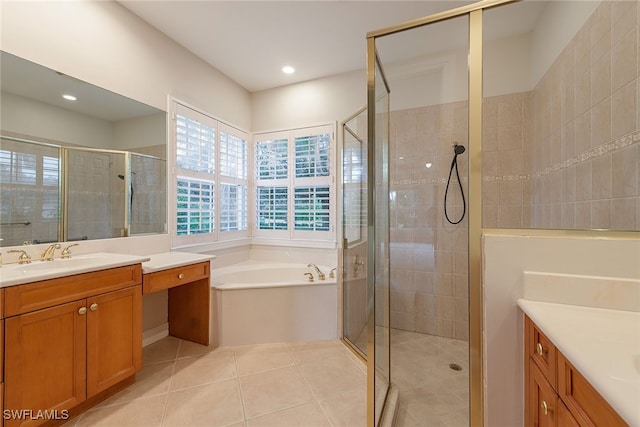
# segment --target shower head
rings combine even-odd
[[[465,148],[463,145],[455,144],[454,145],[454,151],[455,155],[459,155],[464,153],[465,152]]]

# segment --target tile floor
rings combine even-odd
[[[468,392],[468,342],[459,340],[418,333],[391,329],[391,381],[397,386],[399,394],[397,413],[394,427],[421,427],[425,426],[436,427],[465,427],[469,425]],[[461,371],[452,370],[449,366],[452,362],[462,367]]]
[[[364,427],[366,423],[366,366],[339,341],[275,344],[213,349],[171,337],[167,337],[143,349],[144,368],[138,373],[136,383],[77,418],[69,421],[64,427],[106,426],[113,427],[172,426],[245,427],[304,427],[327,426]]]

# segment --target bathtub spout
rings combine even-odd
[[[307,264],[308,269],[309,268],[313,267],[316,270],[318,277],[319,280],[325,280],[325,276],[323,272],[314,264]]]

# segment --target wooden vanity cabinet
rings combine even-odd
[[[525,315],[525,427],[589,427],[600,426],[615,427],[628,425],[572,365],[544,334],[539,329],[529,317]]]
[[[207,259],[207,261],[184,265],[144,274],[143,279],[143,293],[147,294],[168,289],[168,311],[169,335],[204,345],[210,345],[210,263]]]
[[[108,396],[108,392],[122,384],[129,385],[142,364],[142,309],[141,264],[133,265],[6,288],[5,300],[6,308],[12,307],[5,320],[5,408],[10,410],[57,411],[58,416],[78,413]],[[4,426],[34,426],[44,424],[47,419],[7,419]],[[55,289],[65,289],[67,294],[59,294]],[[83,297],[68,302],[63,300],[79,296]],[[48,306],[47,297],[55,303]]]

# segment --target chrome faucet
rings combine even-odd
[[[58,243],[51,245],[47,247],[41,255],[41,260],[44,261],[53,261],[54,257],[55,250],[61,248],[61,245]]]
[[[78,243],[74,243],[74,244],[69,245],[64,248],[61,253],[61,259],[67,259],[71,258],[71,255],[70,248],[79,245]]]
[[[18,263],[21,265],[22,264],[27,264],[31,263],[31,258],[28,253],[24,250],[19,250],[14,249],[6,251],[9,253],[20,253],[20,255],[18,259]]]
[[[314,264],[308,264],[307,266],[308,268],[313,267],[316,271],[319,280],[325,280],[325,276],[323,272]]]
[[[332,268],[334,269],[331,269],[329,277],[331,278],[335,278],[335,273],[337,268]]]

